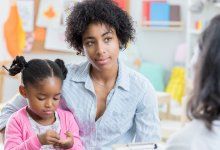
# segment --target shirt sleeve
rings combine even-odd
[[[135,141],[137,142],[141,142],[158,143],[160,140],[160,124],[158,108],[157,96],[155,91],[153,87],[150,85],[149,85],[144,95],[142,95],[142,97],[137,107],[135,117],[136,132],[136,136]]]
[[[5,138],[4,149],[7,150],[25,150],[36,149],[40,149],[41,145],[37,136],[37,135],[32,136],[27,139],[24,142],[22,133],[24,132],[22,128],[22,126],[16,118],[17,117],[13,117],[8,121],[5,133]]]
[[[27,105],[27,101],[19,94],[18,94],[14,96],[3,108],[0,114],[0,130],[4,128],[5,128],[7,122],[10,117],[13,113],[17,111],[23,107]]]

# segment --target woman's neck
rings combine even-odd
[[[96,83],[100,85],[106,86],[110,84],[113,85],[111,84],[115,84],[117,78],[118,72],[118,66],[115,66],[114,69],[110,70],[108,70],[100,71],[93,68],[91,68],[90,72],[90,76],[92,80]]]

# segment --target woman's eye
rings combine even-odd
[[[86,41],[86,46],[92,46],[93,44],[93,42],[92,41],[88,41],[87,43]]]
[[[112,38],[105,38],[104,40],[106,43],[110,41]]]

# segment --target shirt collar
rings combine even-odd
[[[118,60],[119,66],[118,73],[118,77],[116,82],[116,86],[120,87],[127,91],[131,90],[130,89],[130,86],[129,73],[127,66],[125,66],[121,60]]]
[[[118,71],[118,75],[116,83],[116,86],[120,87],[125,90],[128,91],[129,91],[130,87],[129,76],[129,72],[127,66],[124,65],[122,61],[118,60],[119,67]],[[78,68],[78,71],[77,69],[74,76],[73,74],[71,80],[77,82],[85,82],[85,86],[90,85],[92,83],[90,77],[89,72],[91,64],[90,65],[89,61],[87,61],[81,65],[82,66]]]

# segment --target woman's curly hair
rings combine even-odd
[[[81,2],[80,2],[73,6],[71,14],[68,17],[66,21],[67,26],[65,34],[66,36],[66,40],[69,44],[69,45],[77,50],[78,54],[83,54],[83,50],[82,37],[89,24],[94,23],[102,23],[106,25],[115,29],[117,36],[120,42],[120,48],[126,48],[129,41],[133,41],[134,40],[134,36],[135,30],[133,26],[133,22],[131,17],[127,14],[127,12],[122,10],[116,3],[111,0],[85,0]]]

